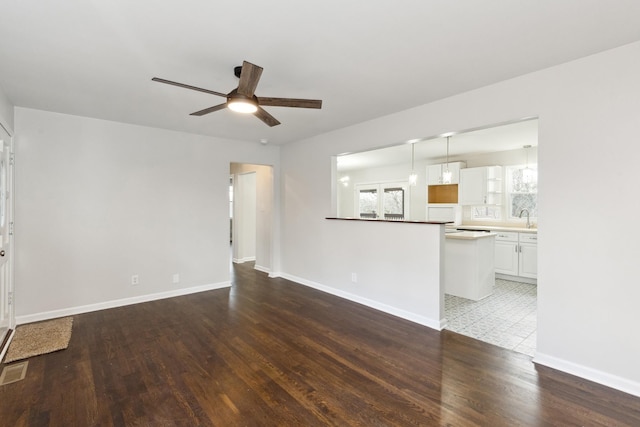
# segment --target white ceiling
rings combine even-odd
[[[26,107],[227,138],[258,141],[264,137],[276,145],[334,130],[622,45],[640,40],[640,0],[407,0],[394,2],[356,0],[346,1],[251,0],[239,1],[185,0],[181,1],[121,0],[0,0],[0,88],[16,106]],[[224,110],[201,117],[191,117],[189,113],[223,102],[223,98],[150,81],[155,76],[225,93],[238,86],[232,70],[244,60],[265,67],[256,95],[263,96],[323,99],[323,110],[266,107],[282,124],[271,129],[256,118]]]

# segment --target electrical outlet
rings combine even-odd
[[[358,280],[357,273],[351,273],[351,282],[353,283],[357,283]]]
[[[174,275],[173,273],[172,280],[173,284],[177,284],[181,282],[180,281],[179,273],[175,273]]]
[[[131,285],[133,285],[134,286],[139,284],[139,276],[137,275],[132,275],[131,278]]]

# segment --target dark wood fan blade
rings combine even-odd
[[[263,68],[245,61],[244,60],[242,67],[239,83],[237,90],[239,94],[246,96],[250,98],[253,96],[259,81]]]
[[[258,105],[258,110],[254,113],[252,113],[266,124],[271,127],[275,126],[280,124],[280,122],[272,116],[266,111],[260,107]]]
[[[322,100],[300,99],[286,98],[258,97],[258,103],[263,106],[295,107],[298,108],[308,108],[321,109],[322,105]]]
[[[190,114],[190,115],[195,116],[201,116],[226,108],[227,104],[223,103],[218,105],[201,110]]]
[[[168,80],[160,78],[155,77],[151,80],[158,82],[176,86],[188,89],[202,92],[219,96],[223,97],[227,97],[227,94],[225,94],[218,92],[197,87]]]

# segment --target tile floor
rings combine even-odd
[[[445,294],[445,316],[448,321],[447,329],[486,342],[532,356],[534,356],[536,344],[537,316],[537,289],[536,285],[500,279],[496,279],[493,295],[478,301],[474,301],[450,295]]]

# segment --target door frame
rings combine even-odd
[[[0,250],[4,250],[6,260],[4,265],[3,278],[0,278],[6,282],[4,286],[0,286],[0,298],[1,310],[6,312],[8,322],[7,326],[0,329],[0,360],[2,360],[14,335],[16,326],[15,315],[14,290],[14,224],[15,162],[13,134],[0,122],[0,140],[2,155],[5,159],[6,163],[5,191],[0,196],[5,197],[5,223],[0,232],[4,233],[2,244]]]
[[[278,228],[277,207],[275,202],[278,190],[276,184],[275,165],[240,162],[230,162],[230,173],[233,177],[234,195],[233,243],[231,250],[231,262],[250,261],[236,251],[236,244],[241,237],[237,227],[242,227],[243,216],[237,215],[239,207],[238,203],[242,197],[238,178],[243,174],[255,173],[256,180],[253,197],[256,198],[253,202],[255,211],[252,216],[255,216],[256,225],[255,236],[255,269],[266,273],[271,277],[279,277],[278,267],[277,242],[276,236]]]

